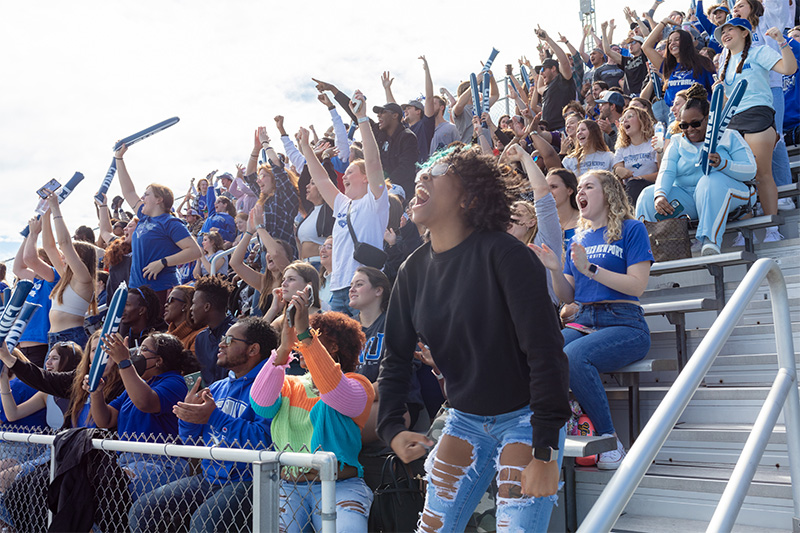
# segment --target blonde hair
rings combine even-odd
[[[650,116],[647,111],[639,107],[630,104],[623,112],[623,116],[629,111],[634,112],[639,120],[641,127],[641,132],[646,140],[647,141],[653,137],[654,133],[654,125]],[[621,148],[630,146],[632,142],[630,137],[628,134],[626,129],[621,127],[619,129],[615,147],[617,150]]]
[[[634,214],[623,185],[611,172],[603,170],[594,170],[581,175],[581,180],[591,175],[596,176],[601,186],[608,210],[606,229],[604,233],[604,239],[607,244],[621,239],[624,219],[635,219]],[[592,229],[590,221],[580,217],[578,225],[579,230],[576,239],[579,243],[583,236],[588,230]]]
[[[589,135],[588,140],[589,149],[593,150],[593,152],[606,152],[610,151],[604,140],[602,132],[595,121],[588,119],[584,119],[579,122],[578,127],[583,123],[586,127]],[[570,152],[569,157],[574,157],[577,161],[579,166],[589,154],[585,153],[584,147],[580,142],[576,142],[574,149]]]
[[[513,203],[511,207],[512,213],[519,212],[528,218],[536,220],[536,212],[534,204],[527,201],[521,200]],[[525,235],[522,240],[525,245],[530,244],[534,239],[537,233],[538,227],[538,219],[536,224],[527,230]]]

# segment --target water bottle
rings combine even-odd
[[[665,129],[663,123],[657,122],[654,129],[654,134],[656,141],[654,146],[655,150],[659,151],[663,150],[664,146],[664,141]]]

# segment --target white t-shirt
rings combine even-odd
[[[751,46],[747,57],[744,61],[741,73],[735,73],[743,56],[741,52],[731,56],[725,76],[724,83],[725,94],[729,97],[733,89],[740,79],[746,79],[749,83],[737,108],[737,114],[756,106],[773,106],[773,100],[770,85],[770,73],[773,66],[781,59],[781,55],[767,46]]]
[[[358,241],[367,243],[383,250],[383,242],[384,234],[388,224],[389,208],[388,191],[384,186],[380,197],[376,199],[370,191],[364,196],[356,200],[351,200],[342,193],[337,194],[334,204],[335,223],[333,229],[333,243],[332,270],[328,283],[332,291],[349,287],[356,269],[362,265],[353,259],[354,244],[348,229],[347,220],[348,207],[352,201],[352,208],[350,214],[351,222]]]
[[[632,171],[634,177],[655,173],[658,171],[657,154],[648,140],[638,145],[632,145],[625,147],[619,148],[614,155],[613,165],[623,161],[625,168]]]
[[[297,231],[297,238],[300,243],[307,242],[311,242],[322,245],[326,237],[317,235],[317,221],[321,211],[322,206],[321,204],[314,207],[311,213],[299,224]]]
[[[564,167],[574,173],[578,178],[583,174],[592,170],[605,170],[609,171],[613,168],[614,152],[607,151],[600,151],[587,155],[579,165],[576,157],[565,157],[562,162]]]

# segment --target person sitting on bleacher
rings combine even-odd
[[[184,443],[210,446],[257,449],[271,444],[268,421],[255,413],[249,402],[251,386],[270,354],[278,345],[278,333],[262,318],[251,317],[241,320],[230,327],[220,341],[217,365],[230,371],[227,377],[199,391],[199,378],[184,400],[174,407],[173,412],[179,419],[179,431]],[[169,531],[184,530],[188,524],[190,531],[247,531],[252,521],[252,469],[248,463],[239,463],[202,460],[202,471],[195,475],[174,481],[142,496],[130,510],[130,531]]]
[[[564,350],[569,360],[570,388],[599,435],[616,435],[605,390],[599,374],[613,371],[644,358],[650,347],[650,334],[639,299],[646,287],[653,258],[646,229],[642,223],[634,219],[623,185],[609,171],[593,171],[582,175],[578,187],[577,199],[581,214],[579,229],[569,243],[562,273],[560,257],[549,247],[530,245],[551,275],[556,295],[565,303],[579,302],[580,309],[576,318],[563,329]],[[616,469],[626,454],[618,438],[616,449],[600,454],[597,465],[601,469]]]
[[[674,135],[664,154],[656,183],[643,189],[636,206],[636,217],[651,221],[656,220],[656,215],[675,215],[677,209],[698,222],[696,237],[702,244],[702,256],[719,254],[728,214],[739,206],[746,205],[752,193],[744,182],[754,178],[756,171],[755,159],[752,151],[739,133],[732,129],[726,129],[715,153],[709,154],[710,171],[708,175],[704,175],[701,167],[697,166],[708,126],[709,104],[705,88],[695,83],[686,94],[688,99],[681,112],[678,124],[683,133]]]

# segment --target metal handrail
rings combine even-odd
[[[212,276],[216,275],[216,266],[215,261],[220,257],[228,256],[232,255],[238,245],[238,244],[226,250],[221,250],[215,253],[209,260],[211,266],[210,275]],[[259,242],[257,235],[255,235],[250,239],[250,244]]]
[[[779,367],[778,374],[706,531],[731,531],[782,406],[784,411],[793,499],[793,532],[800,533],[800,431],[800,404],[787,289],[783,275],[777,263],[770,258],[761,258],[754,264],[711,327],[703,340],[656,410],[616,472],[580,526],[579,532],[609,532],[627,504],[733,330],[764,279],[768,281],[771,296]]]

